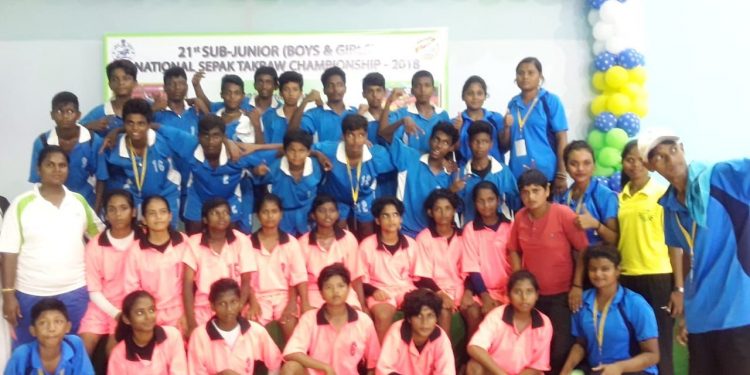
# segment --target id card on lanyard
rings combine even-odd
[[[514,143],[515,153],[517,157],[522,157],[527,156],[528,152],[523,131],[529,117],[533,111],[540,97],[535,97],[525,115],[521,116],[520,108],[517,109],[517,116],[519,127],[519,131],[520,137]]]
[[[346,163],[347,175],[349,179],[351,192],[352,202],[352,211],[354,227],[355,231],[357,228],[356,211],[357,207],[359,194],[360,190],[360,183],[362,168],[362,160],[359,161],[356,168],[356,175],[353,179],[352,175],[350,162],[348,157],[346,157]]]
[[[687,229],[682,223],[677,212],[675,212],[675,218],[679,228],[686,241],[688,245],[688,251],[690,263],[689,277],[692,281],[694,266],[694,248],[697,229],[697,224],[695,220],[689,233]]]

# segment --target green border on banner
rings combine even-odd
[[[141,38],[145,37],[158,38],[183,37],[238,36],[272,36],[276,35],[281,36],[306,35],[342,35],[346,34],[363,35],[406,35],[430,33],[435,33],[441,36],[445,42],[444,71],[445,82],[441,86],[441,93],[440,97],[446,102],[442,107],[447,108],[448,101],[449,69],[448,64],[449,60],[448,55],[448,41],[447,28],[430,28],[428,29],[378,30],[344,31],[324,32],[259,32],[211,33],[187,33],[183,34],[167,33],[163,34],[155,33],[141,33],[105,34],[103,38],[104,46],[103,50],[104,74],[104,82],[103,99],[108,100],[110,95],[110,91],[106,74],[106,66],[109,61],[110,52],[109,47],[109,40],[115,38]]]

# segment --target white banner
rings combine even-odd
[[[320,76],[325,69],[334,65],[342,68],[346,74],[348,88],[345,101],[349,106],[364,102],[361,92],[362,77],[371,72],[380,72],[386,79],[386,86],[390,89],[396,87],[409,88],[412,74],[420,69],[430,71],[435,79],[435,105],[445,105],[447,90],[447,32],[443,29],[422,30],[347,32],[340,33],[177,35],[110,35],[105,37],[105,64],[117,59],[127,59],[133,61],[138,68],[138,81],[143,91],[135,93],[140,96],[151,96],[162,89],[164,71],[172,66],[181,66],[187,71],[189,81],[194,72],[202,70],[206,72],[206,78],[201,82],[205,92],[214,101],[220,101],[220,78],[226,74],[238,74],[245,82],[245,89],[248,94],[253,94],[253,72],[261,66],[273,66],[279,74],[291,70],[301,73],[304,77],[304,93],[314,89],[322,90]],[[105,83],[105,100],[110,98],[111,92]]]

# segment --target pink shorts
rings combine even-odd
[[[325,302],[322,297],[319,290],[315,289],[316,290],[309,289],[308,294],[308,299],[311,306],[315,308],[321,308]],[[353,307],[357,309],[361,309],[361,305],[359,301],[358,297],[355,291],[350,288],[349,293],[347,297],[346,303]]]
[[[491,298],[495,300],[500,302],[500,304],[507,304],[509,303],[509,299],[507,295],[505,292],[499,289],[488,289]],[[473,298],[475,302],[477,302],[479,306],[483,305],[482,301],[480,297],[476,295],[475,294]]]
[[[114,333],[118,322],[103,311],[92,302],[89,302],[87,309],[81,321],[78,333],[90,333],[99,335],[112,334]]]
[[[213,317],[214,313],[210,306],[194,306],[194,316],[198,327],[203,326]]]
[[[409,287],[411,288],[406,288],[383,290],[390,296],[384,301],[377,301],[373,296],[367,297],[366,302],[369,310],[376,305],[385,303],[390,305],[396,308],[400,307],[403,301],[405,294],[410,291],[415,289],[415,287]]]
[[[157,305],[157,324],[161,326],[171,326],[177,328],[182,333],[184,333],[187,325],[184,316],[183,305],[179,303],[179,305],[167,308],[159,308]]]
[[[257,300],[261,310],[259,322],[263,325],[266,325],[271,322],[280,319],[285,308],[286,308],[288,301],[288,293],[286,292],[281,292],[262,295],[257,295]]]

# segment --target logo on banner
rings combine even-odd
[[[121,39],[119,43],[114,45],[112,50],[111,57],[115,60],[121,59],[132,60],[135,55],[135,51],[132,45],[124,39]]]
[[[427,59],[431,59],[435,58],[439,51],[439,44],[438,40],[434,37],[430,36],[417,41],[415,48],[415,52],[422,58]]]

